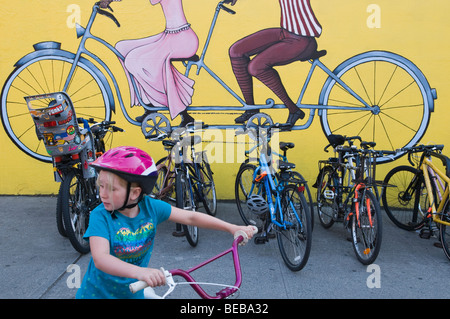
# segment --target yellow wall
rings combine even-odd
[[[450,51],[448,13],[450,9],[450,2],[446,0],[344,0],[312,0],[312,6],[323,28],[323,33],[318,41],[320,49],[327,49],[328,55],[321,60],[332,69],[345,59],[364,51],[377,49],[395,52],[406,57],[415,63],[426,76],[432,87],[437,89],[438,97],[427,132],[421,142],[445,144],[449,139],[447,124],[450,113],[448,106],[450,100],[449,91]],[[72,23],[79,7],[82,26],[87,22],[93,1],[80,0],[71,5],[71,1],[29,0],[2,1],[0,27],[0,83],[3,84],[18,59],[31,51],[34,43],[49,40],[62,42],[65,50],[74,51],[78,43]],[[208,63],[235,91],[239,91],[229,64],[228,48],[236,40],[254,31],[279,24],[279,9],[277,0],[239,0],[234,8],[237,15],[222,14],[207,58]],[[59,184],[53,181],[51,165],[34,160],[18,150],[1,128],[0,133],[0,194],[47,194],[57,192]],[[114,13],[123,26],[119,29],[109,19],[99,19],[95,30],[96,34],[113,44],[122,39],[144,37],[161,31],[164,27],[164,19],[159,6],[152,7],[147,0],[125,0],[120,3],[113,3]],[[290,159],[310,182],[317,176],[317,160],[330,156],[322,151],[327,142],[322,132],[318,117],[308,130],[285,133],[279,139],[295,142],[297,147],[292,151]],[[192,78],[196,81],[193,105],[236,105],[233,99],[206,76],[206,72],[201,72],[199,76],[192,73]],[[186,14],[202,45],[217,1],[212,0],[183,0]],[[156,159],[164,155],[161,143],[145,141],[139,127],[129,124],[119,110],[113,118],[126,130],[126,134],[115,134],[115,145],[129,144],[144,148]],[[238,164],[231,163],[214,163],[214,169],[219,198],[234,198],[233,185]],[[297,98],[300,85],[305,77],[309,63],[296,63],[279,69],[282,78],[293,99]],[[117,76],[127,106],[129,105],[126,79],[115,56],[101,55]],[[323,79],[314,82],[305,102],[316,103]],[[265,87],[255,83],[256,102],[263,103],[267,97],[274,97]],[[372,12],[367,12],[372,4],[380,8],[379,27],[371,28],[369,24]],[[200,118],[207,123],[215,116],[195,114],[195,118]],[[380,179],[393,164],[387,164],[379,169]],[[214,144],[217,152],[229,152],[225,145]],[[230,125],[236,115],[226,116]],[[283,110],[280,116],[280,121],[284,120],[287,113]]]

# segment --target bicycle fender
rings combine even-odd
[[[45,56],[56,56],[71,59],[75,59],[75,54],[61,49],[61,44],[57,42],[51,41],[35,43],[32,47],[36,50],[28,54],[23,57],[17,61],[13,66],[17,68],[22,66],[32,60],[38,58]],[[86,59],[80,56],[80,61],[88,67],[95,73],[106,89],[106,93],[108,96],[110,105],[110,109],[115,113],[115,102],[114,98],[112,94],[112,90],[105,76],[93,63]]]

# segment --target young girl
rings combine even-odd
[[[123,146],[109,150],[90,165],[99,170],[98,183],[100,196],[102,203],[91,212],[89,226],[84,237],[89,240],[92,256],[81,286],[76,295],[77,298],[143,298],[143,291],[133,294],[129,291],[129,284],[138,280],[143,280],[153,287],[165,284],[165,277],[160,270],[147,267],[150,259],[157,227],[161,222],[168,220],[178,223],[219,230],[226,231],[232,234],[239,230],[245,231],[250,239],[253,234],[253,226],[237,226],[205,214],[180,209],[163,202],[144,195],[151,192],[157,177],[157,173],[155,164],[150,156],[142,150],[132,147]]]

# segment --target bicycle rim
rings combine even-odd
[[[439,224],[440,239],[445,254],[448,259],[450,260],[450,227],[444,224]],[[444,210],[444,214],[442,215],[442,219],[446,222],[450,222],[450,204],[448,200],[445,206]]]
[[[65,81],[73,63],[73,59],[54,55],[56,56],[45,56],[36,58],[16,68],[10,75],[4,85],[1,97],[1,112],[2,122],[7,134],[17,147],[33,158],[46,162],[51,162],[51,158],[47,152],[43,141],[38,139],[35,131],[35,127],[24,98],[26,96],[63,91]],[[80,61],[66,92],[72,100],[77,117],[93,118],[99,121],[111,119],[110,103],[104,85],[95,72]]]
[[[214,182],[213,178],[213,174],[208,163],[204,159],[201,164],[193,163],[196,165],[197,169],[199,183],[197,184],[198,188],[198,194],[201,199],[205,212],[210,215],[215,216],[217,211],[217,206],[216,191]]]
[[[430,113],[434,106],[433,94],[426,79],[418,68],[405,58],[390,52],[367,52],[347,60],[337,67],[334,73],[371,106],[371,110],[324,110],[320,112],[322,128],[325,134],[358,135],[364,140],[376,142],[378,149],[393,150],[416,144],[423,136],[429,123]],[[326,81],[321,93],[319,104],[327,105],[365,107],[362,103],[351,95],[334,80],[330,78]],[[391,161],[391,157],[379,157],[376,162],[381,163]],[[399,153],[394,159],[404,154]]]
[[[256,170],[256,166],[252,164],[245,164],[240,168],[236,177],[235,184],[235,198],[238,210],[241,217],[243,221],[246,225],[254,225],[259,228],[263,226],[262,222],[247,208],[247,199],[253,194],[258,194],[258,184],[253,183],[254,178],[254,174]]]
[[[357,218],[355,213],[352,215],[352,242],[355,253],[358,259],[362,264],[367,265],[373,263],[377,257],[381,248],[382,232],[381,210],[374,194],[367,189],[358,192],[359,215]],[[370,208],[370,217],[369,214],[369,206]]]
[[[332,175],[333,171],[332,167],[325,167],[319,174],[317,190],[317,200],[318,214],[319,220],[321,224],[324,228],[330,228],[334,224],[334,220],[333,216],[335,215],[337,207],[336,198],[337,184],[335,180]]]
[[[188,210],[195,211],[195,205],[193,204],[193,200],[189,186],[189,182],[184,172],[180,170],[177,174],[176,179],[176,206],[184,210]],[[189,244],[194,247],[198,244],[198,228],[195,226],[183,225],[183,229],[185,233],[186,238]]]
[[[301,193],[295,185],[289,185],[283,190],[282,200],[282,204],[284,223],[286,225],[286,229],[280,229],[277,233],[277,239],[281,255],[288,268],[293,271],[298,271],[304,268],[309,258],[310,251],[311,247],[312,237],[311,221],[309,207],[303,193]]]

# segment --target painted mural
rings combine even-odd
[[[156,158],[164,155],[160,141],[178,129],[194,123],[205,141],[203,147],[213,160],[213,167],[237,167],[245,158],[239,144],[249,144],[252,138],[244,133],[250,129],[275,125],[279,133],[277,139],[297,143],[291,160],[299,162],[308,180],[317,174],[317,161],[324,156],[323,149],[330,134],[357,135],[368,141],[374,141],[380,149],[393,150],[439,138],[429,123],[439,123],[449,112],[441,109],[438,102],[447,98],[447,93],[438,96],[447,81],[439,73],[450,65],[441,51],[433,50],[437,45],[436,38],[449,30],[445,17],[434,13],[444,11],[450,5],[441,1],[430,1],[422,11],[420,1],[392,3],[388,1],[350,1],[338,6],[333,1],[315,0],[225,0],[221,1],[199,0],[139,0],[121,1],[103,0],[96,3],[85,1],[55,6],[39,6],[40,12],[33,23],[46,23],[44,31],[38,32],[29,24],[11,21],[20,31],[6,47],[16,48],[7,50],[1,65],[3,87],[1,92],[2,148],[11,152],[27,169],[20,173],[41,180],[52,160],[44,141],[36,133],[35,124],[27,108],[26,97],[65,91],[70,98],[78,117],[115,121],[126,129],[126,133],[116,138],[111,146],[130,144],[147,149]],[[32,182],[19,182],[14,186],[1,184],[0,193],[53,193],[56,186],[34,187]],[[419,27],[417,17],[433,13],[435,22],[428,26]],[[418,31],[421,36],[433,34],[427,43],[434,39],[428,50],[420,50]],[[14,171],[15,163],[4,157],[2,171]],[[234,178],[221,172],[216,175],[221,185]],[[232,197],[232,190],[218,190],[221,197]],[[52,101],[40,100],[44,109]],[[45,19],[52,12],[56,19]],[[6,32],[6,24],[0,27]]]

